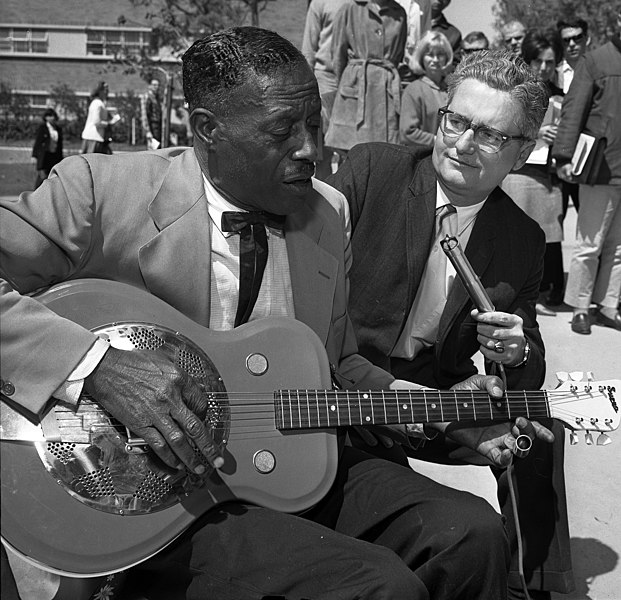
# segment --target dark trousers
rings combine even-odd
[[[562,250],[561,242],[552,242],[546,244],[544,259],[544,270],[540,286],[540,291],[546,291],[550,289],[554,292],[561,294],[564,288],[564,272]]]
[[[523,563],[526,581],[530,589],[570,593],[574,588],[568,522],[564,467],[565,434],[563,426],[559,422],[549,419],[541,422],[555,434],[555,441],[551,444],[535,441],[527,457],[514,461],[514,475],[519,521],[525,553]],[[521,587],[518,565],[517,540],[517,530],[509,490],[506,470],[492,469],[498,483],[498,499],[501,510],[506,519],[512,556],[509,582],[511,587]],[[413,380],[430,387],[439,387],[433,379],[433,368],[432,353],[421,353],[421,362],[391,359],[390,371],[398,378]],[[456,447],[454,443],[439,436],[421,449],[407,451],[414,458],[448,464],[462,464],[452,458],[451,453]],[[411,373],[416,373],[415,380]]]
[[[215,508],[206,515],[172,547],[133,570],[132,577],[139,580],[142,594],[151,600],[186,598],[190,600],[254,600],[273,598],[292,600],[423,600],[427,598],[449,600],[505,599],[509,551],[502,519],[485,500],[441,485],[411,470],[404,454],[401,461],[385,460],[347,445],[343,451],[335,485],[320,504],[301,516],[284,514],[260,507],[231,503]]]

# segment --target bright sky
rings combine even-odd
[[[482,31],[492,42],[495,37],[496,33],[493,27],[494,18],[492,14],[492,7],[495,3],[495,0],[452,0],[451,4],[445,9],[444,13],[448,21],[460,29],[462,37],[475,30]]]

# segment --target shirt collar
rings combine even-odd
[[[215,226],[225,238],[238,234],[235,232],[226,232],[222,231],[222,213],[227,211],[240,212],[249,212],[234,205],[224,198],[224,197],[215,187],[203,173],[203,181],[205,193],[207,201],[208,211],[210,217]],[[280,237],[284,235],[282,230],[274,229],[268,226],[267,228],[268,234],[274,233]]]
[[[475,215],[480,211],[487,199],[487,197],[478,203],[471,205],[462,207],[455,205],[453,205],[457,212],[458,216],[461,220]],[[438,182],[437,181],[436,188],[437,191],[436,196],[436,210],[445,205],[451,203]]]

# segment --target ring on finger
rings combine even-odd
[[[505,349],[505,347],[502,341],[496,341],[494,344],[494,349],[497,353],[501,354],[504,353]]]

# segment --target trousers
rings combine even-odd
[[[281,600],[485,600],[506,598],[509,549],[503,520],[486,501],[471,494],[443,486],[394,461],[386,460],[347,445],[343,450],[336,479],[330,492],[317,506],[302,515],[282,514],[266,508],[234,502],[216,507],[205,515],[170,548],[132,570],[131,577],[140,581],[141,594],[150,600],[212,600],[255,600],[277,598]]]
[[[565,302],[572,307],[587,309],[594,302],[608,308],[617,308],[620,299],[621,289],[621,185],[598,185],[594,186],[580,185],[581,210],[578,215],[575,247],[571,258],[565,294]]]

